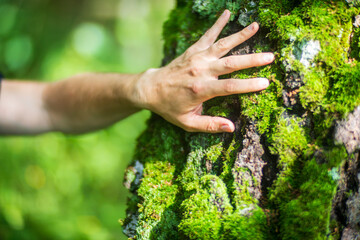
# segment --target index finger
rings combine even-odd
[[[259,28],[259,27],[258,23],[254,22],[247,27],[241,31],[224,38],[221,39],[214,44],[208,49],[208,53],[212,56],[219,58],[227,54],[230,50],[244,42],[250,38],[255,35]]]
[[[193,46],[197,48],[199,48],[199,50],[204,50],[210,47],[216,40],[227,23],[229,19],[231,14],[229,10],[225,10],[212,27],[209,29],[207,31]]]

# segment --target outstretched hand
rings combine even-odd
[[[148,109],[160,115],[168,121],[190,132],[207,132],[211,133],[226,132],[233,132],[235,128],[233,123],[227,118],[206,116],[202,115],[202,103],[214,97],[260,91],[268,87],[269,82],[266,78],[243,79],[230,79],[218,80],[219,76],[243,69],[259,66],[266,65],[274,61],[274,55],[271,53],[260,53],[244,55],[235,55],[224,57],[230,50],[252,37],[258,31],[259,26],[256,22],[239,32],[219,40],[215,42],[222,30],[228,22],[230,15],[230,11],[226,10],[213,26],[193,45],[189,48],[180,56],[174,60],[168,65],[159,69],[151,69],[145,72],[136,85],[138,92],[137,96],[140,107]]]

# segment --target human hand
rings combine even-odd
[[[235,55],[224,57],[231,49],[242,43],[250,38],[258,31],[259,27],[258,23],[253,23],[241,31],[230,36],[221,39],[215,42],[217,38],[229,20],[230,12],[227,9],[211,28],[194,44],[189,48],[180,56],[174,60],[168,65],[159,69],[151,69],[145,72],[138,80],[136,84],[137,94],[137,105],[150,110],[160,115],[168,121],[190,132],[207,132],[211,133],[226,132],[233,132],[235,128],[233,123],[227,118],[206,116],[202,115],[202,103],[214,97],[245,93],[259,91],[268,87],[269,82],[266,78],[243,79],[230,79],[218,80],[219,76],[243,69],[259,66],[266,65],[274,61],[274,55],[271,53],[262,53],[243,55]]]

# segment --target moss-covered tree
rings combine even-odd
[[[137,151],[132,165],[127,170],[125,184],[134,193],[129,201],[127,217],[123,222],[125,233],[132,239],[318,239],[360,239],[360,197],[359,193],[360,169],[360,99],[360,58],[359,54],[360,24],[358,1],[342,0],[240,0],[236,1],[220,0],[178,0],[177,6],[164,26],[165,52],[164,65],[181,54],[208,29],[226,7],[232,12],[231,21],[223,32],[224,36],[239,31],[253,21],[258,21],[262,29],[255,37],[233,50],[230,54],[239,54],[269,51],[276,53],[276,61],[272,65],[254,69],[244,70],[231,75],[235,78],[266,77],[271,80],[270,88],[260,93],[217,98],[207,102],[204,109],[206,114],[227,117],[234,121],[236,128],[235,134],[209,134],[187,133],[154,115],[149,121],[147,131],[139,138]]]

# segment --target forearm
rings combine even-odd
[[[90,74],[81,74],[62,81],[51,83],[44,89],[43,96],[43,101],[47,112],[54,130],[69,133],[81,133],[96,130],[110,125],[140,110],[136,105],[134,100],[134,85],[140,74],[96,74],[92,73]]]
[[[37,134],[52,131],[59,131],[67,133],[82,133],[91,131],[106,127],[140,110],[135,103],[134,85],[136,81],[141,75],[136,74],[132,75],[124,74],[81,74],[68,79],[52,83],[21,82],[15,81],[4,81],[0,103],[0,133],[5,134]]]

